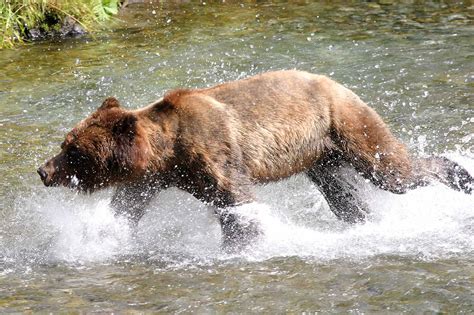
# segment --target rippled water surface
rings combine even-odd
[[[173,188],[160,194],[135,230],[113,215],[108,204],[112,191],[103,191],[90,196],[76,194],[61,188],[44,188],[35,172],[38,165],[58,151],[64,134],[78,121],[93,111],[107,95],[116,95],[127,108],[138,108],[160,97],[164,91],[174,87],[201,87],[274,69],[294,68],[325,74],[351,88],[380,113],[393,130],[415,153],[446,155],[474,173],[474,49],[473,8],[471,2],[424,2],[397,4],[357,3],[348,4],[299,2],[293,4],[262,2],[241,4],[225,3],[157,4],[150,6],[130,5],[111,28],[96,35],[56,42],[39,42],[0,53],[0,312],[63,311],[112,312],[123,311],[201,312],[363,312],[474,312],[474,198],[437,184],[400,195],[379,191],[363,182],[359,183],[372,210],[371,219],[366,224],[348,225],[335,219],[315,187],[302,175],[274,184],[255,188],[259,202],[248,205],[261,223],[266,236],[249,249],[237,255],[227,255],[220,250],[220,229],[210,210],[188,195]]]

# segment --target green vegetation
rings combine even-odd
[[[73,30],[91,31],[96,27],[118,12],[118,8],[120,4],[120,0],[0,0],[0,48],[11,47],[16,43],[36,37],[48,35],[68,34]]]

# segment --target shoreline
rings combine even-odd
[[[0,26],[1,32],[0,45],[0,49],[12,48],[22,43],[38,40],[71,37],[95,32],[114,16],[118,14],[120,8],[128,5],[127,1],[115,0],[103,0],[98,3],[91,1],[76,0],[61,4],[62,3],[53,0],[49,0],[39,3],[33,0],[25,1],[16,0],[0,3]]]

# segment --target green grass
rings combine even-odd
[[[86,31],[91,32],[102,23],[118,12],[119,0],[0,0],[0,48],[12,47],[16,44],[29,39],[30,35],[30,30],[34,29],[39,30],[43,33],[51,33],[59,31],[65,19],[69,19],[79,24]]]

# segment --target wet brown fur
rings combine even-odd
[[[77,176],[80,183],[78,187],[90,191],[112,185],[119,185],[113,201],[114,205],[137,220],[142,216],[144,207],[154,193],[162,188],[177,186],[191,193],[199,199],[214,204],[218,209],[251,201],[253,197],[250,188],[251,184],[271,182],[305,171],[320,188],[337,216],[350,222],[364,220],[366,209],[346,187],[339,171],[343,164],[350,165],[380,188],[396,193],[404,193],[407,189],[426,184],[433,178],[468,193],[472,190],[472,177],[456,163],[439,159],[418,160],[409,155],[405,146],[395,138],[377,113],[363,102],[351,91],[326,77],[298,71],[276,71],[204,89],[181,89],[168,92],[163,99],[141,109],[130,111],[122,109],[115,98],[108,98],[97,111],[76,126],[66,137],[61,154],[44,165],[49,175],[44,184],[58,184],[70,186],[70,177]],[[231,238],[244,231],[227,212],[221,218],[224,233]],[[92,166],[81,168],[67,161],[68,150],[75,147],[79,149]],[[464,175],[462,184],[453,182],[458,174]],[[86,175],[82,170],[90,168]]]

